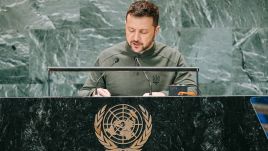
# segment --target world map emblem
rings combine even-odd
[[[152,117],[145,108],[140,105],[137,109],[127,104],[118,104],[107,109],[107,105],[103,106],[98,112],[95,116],[94,129],[95,127],[95,133],[99,141],[106,149],[106,151],[138,151],[142,150],[143,145],[145,144],[151,134],[152,126]]]

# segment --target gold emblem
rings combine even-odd
[[[106,151],[141,151],[142,146],[145,144],[151,134],[152,126],[152,118],[149,114],[146,109],[139,105],[140,112],[135,108],[129,105],[125,104],[120,104],[112,107],[106,110],[106,105],[100,110],[98,112],[95,116],[94,129],[95,127],[95,133],[99,141],[106,149]]]

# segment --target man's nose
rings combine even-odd
[[[140,36],[139,32],[135,32],[134,36],[134,40],[137,41],[139,40]]]

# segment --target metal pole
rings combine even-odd
[[[197,91],[197,96],[201,95],[200,94],[199,85],[199,70],[197,70],[196,73],[196,77]]]
[[[196,71],[200,68],[192,67],[48,67],[48,70],[51,71],[57,71],[68,72],[72,72],[81,71],[79,72],[86,71],[160,71],[164,72],[169,71]]]
[[[179,71],[192,71],[196,72],[196,80],[197,86],[196,84],[197,91],[197,95],[201,94],[200,93],[199,88],[199,80],[198,76],[199,68],[195,67],[48,67],[48,96],[50,96],[50,72],[54,71],[67,72],[74,72],[93,71],[162,71],[160,72],[174,71],[178,72]]]
[[[48,70],[48,81],[47,79],[48,87],[48,96],[50,96],[50,70]]]

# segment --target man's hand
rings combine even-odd
[[[97,93],[94,91],[92,95],[93,96],[98,97],[96,96],[105,97],[110,97],[111,96],[110,92],[106,89],[101,88],[97,88]]]
[[[196,96],[198,95],[194,92],[190,91],[191,92],[178,92],[178,95],[181,96]]]
[[[152,92],[152,95],[148,94],[150,93],[146,93],[142,96],[167,96],[162,92]]]

